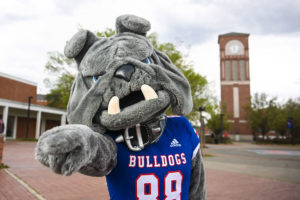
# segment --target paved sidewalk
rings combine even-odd
[[[17,200],[38,199],[34,195],[41,195],[40,199],[55,200],[104,200],[109,198],[106,186],[105,178],[98,178],[85,176],[78,173],[69,177],[65,177],[55,174],[50,170],[34,160],[33,156],[34,152],[35,142],[29,142],[7,141],[4,148],[3,162],[11,167],[8,170],[26,184],[30,188],[34,189],[35,194],[32,193],[3,170],[0,171],[0,200]],[[256,199],[264,200],[274,199],[283,200],[293,200],[300,199],[300,184],[293,183],[288,181],[280,181],[264,177],[259,177],[249,174],[243,174],[242,171],[234,172],[222,169],[222,160],[215,160],[205,157],[207,184],[207,200],[258,200]]]
[[[208,147],[204,152],[215,156],[205,158],[205,162],[207,170],[208,184],[207,182],[208,193],[207,197],[212,200],[217,199],[263,199],[267,200],[271,199],[286,200],[296,200],[300,199],[300,149],[299,147],[279,145],[256,145],[248,143],[236,143],[232,145],[207,145]]]
[[[24,187],[8,174],[4,171],[6,170],[0,170],[0,199],[3,200],[36,200],[36,197],[32,194]]]
[[[34,150],[36,143],[34,142],[28,142],[6,141],[4,148],[4,152],[3,161],[6,165],[10,166],[9,171],[16,175],[43,196],[46,200],[90,200],[109,199],[107,190],[106,185],[105,178],[100,178],[85,176],[77,173],[69,177],[65,177],[60,175],[55,174],[50,170],[42,165],[34,159]],[[1,187],[0,186],[0,191],[4,192]]]

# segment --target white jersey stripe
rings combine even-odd
[[[200,147],[200,143],[199,143],[196,148],[195,148],[193,152],[192,159],[194,159],[194,156],[195,158],[197,154]]]

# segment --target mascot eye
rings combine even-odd
[[[100,76],[93,76],[93,80],[95,84],[98,80],[100,78],[98,77]]]
[[[150,59],[148,57],[144,59],[143,62],[147,64],[150,64]]]
[[[92,77],[94,83],[96,83],[101,77],[102,76],[106,73],[104,72],[102,72],[98,75],[96,75]]]

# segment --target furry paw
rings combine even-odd
[[[86,126],[82,125],[67,125],[63,126],[56,127],[43,133],[38,142],[36,147],[35,156],[38,161],[50,168],[56,173],[68,176],[77,171],[88,162],[92,155],[91,154],[91,142],[89,138],[89,134],[92,130]]]

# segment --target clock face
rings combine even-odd
[[[237,44],[233,44],[229,46],[229,49],[231,53],[235,54],[239,52],[240,48],[241,47]]]
[[[244,47],[242,43],[240,41],[236,40],[232,40],[228,42],[227,43],[225,46],[225,54],[228,55],[243,55],[244,53]]]

